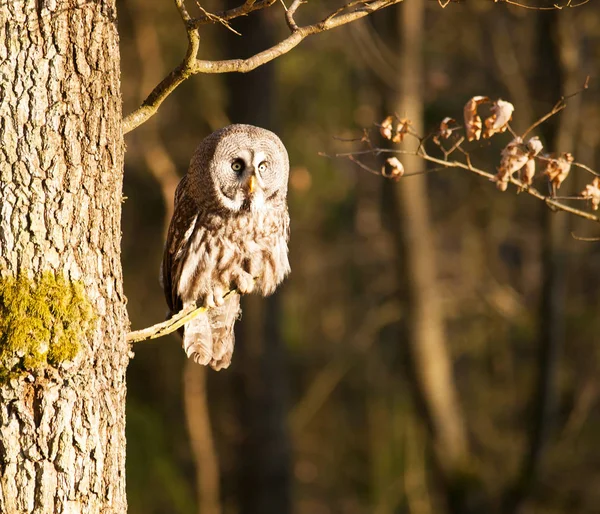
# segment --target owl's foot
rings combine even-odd
[[[233,277],[233,282],[235,286],[239,293],[244,294],[250,293],[254,290],[255,284],[254,279],[251,274],[243,270],[239,270]]]
[[[218,371],[222,369],[225,369],[229,367],[231,363],[232,354],[232,350],[230,349],[219,359],[213,358],[209,365],[215,370]]]
[[[216,361],[220,361],[226,353],[229,347],[230,346],[223,341],[218,341],[213,344],[212,360],[211,364]]]
[[[213,289],[208,292],[205,298],[203,303],[205,307],[210,308],[208,309],[218,307],[223,305],[225,301],[224,296],[226,292],[223,288],[219,286],[215,286]]]
[[[188,357],[193,359],[195,363],[202,365],[206,365],[210,363],[212,359],[212,355],[207,352],[202,348],[197,351],[192,350],[192,352],[188,354]]]

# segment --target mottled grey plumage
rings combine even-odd
[[[249,125],[231,125],[211,134],[200,143],[191,161],[187,175],[183,177],[175,192],[175,207],[168,233],[162,266],[162,281],[168,305],[172,315],[196,301],[210,308],[185,325],[183,331],[183,345],[187,355],[200,364],[209,364],[216,370],[229,367],[234,345],[233,325],[240,312],[240,299],[237,293],[224,297],[227,292],[235,288],[241,294],[255,291],[263,295],[271,294],[290,270],[288,256],[289,219],[286,200],[289,165],[287,152],[281,140],[270,131]]]

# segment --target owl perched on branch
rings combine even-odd
[[[287,152],[281,140],[272,132],[255,126],[238,124],[228,126],[206,137],[196,149],[188,171],[176,188],[174,213],[170,224],[162,265],[162,282],[171,316],[194,302],[209,308],[182,327],[183,345],[186,354],[197,362],[218,370],[229,366],[234,348],[234,323],[240,313],[240,294],[255,292],[265,295],[271,294],[290,271],[288,257],[289,219],[286,200],[289,165]]]

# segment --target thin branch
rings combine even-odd
[[[123,123],[123,133],[125,134],[136,128],[150,118],[157,110],[167,96],[176,89],[179,84],[180,84],[193,74],[193,66],[199,49],[200,41],[200,37],[198,31],[193,27],[188,13],[183,3],[183,0],[175,0],[175,3],[185,24],[188,41],[188,46],[186,54],[182,62],[161,81],[150,94],[139,108],[134,111],[124,118]]]
[[[184,0],[174,0],[177,8],[183,21],[186,25],[190,22],[191,18],[184,3]]]
[[[549,112],[541,118],[534,122],[523,134],[522,139],[523,139],[532,131],[544,122],[559,112],[566,108],[566,103],[564,98],[561,98],[554,106],[550,112]]]
[[[571,234],[572,238],[578,241],[589,242],[599,242],[600,238],[596,237],[586,237],[578,236],[573,232],[571,232]]]
[[[214,23],[214,19],[218,17],[220,24],[222,21],[227,22],[239,17],[246,16],[253,12],[267,8],[273,5],[278,0],[246,0],[242,5],[231,9],[211,14],[204,11],[201,16],[190,21],[192,25],[196,29],[205,24]]]
[[[548,119],[564,109],[567,105],[567,100],[582,93],[583,92],[588,89],[590,77],[588,74],[582,88],[568,95],[561,97],[559,101],[553,106],[552,110],[532,124],[524,133],[521,137],[522,137],[523,141],[529,133],[537,127]],[[582,3],[577,5],[583,5]]]
[[[178,86],[191,75],[199,73],[229,73],[233,72],[246,73],[285,54],[294,48],[307,37],[316,34],[330,30],[362,18],[374,12],[398,3],[404,0],[380,0],[352,2],[344,7],[357,6],[353,11],[342,14],[340,9],[320,22],[302,27],[297,27],[292,34],[275,45],[247,59],[237,59],[214,61],[196,59],[199,47],[199,35],[197,29],[198,20],[190,20],[182,0],[174,0],[185,22],[188,39],[188,47],[186,55],[181,64],[174,69],[150,94],[140,107],[125,117],[123,121],[123,131],[125,135],[146,121],[155,114],[162,103]],[[248,1],[243,5],[249,9],[257,3]],[[260,4],[265,7],[274,3],[269,1]],[[220,19],[227,20],[227,16],[219,14]],[[297,4],[301,3],[295,0],[292,5]]]
[[[199,1],[196,1],[197,5],[199,9],[202,13],[210,22],[215,23],[219,23],[232,32],[240,37],[242,34],[234,29],[227,20],[217,15],[210,13],[200,5]]]
[[[597,177],[600,176],[600,173],[599,173],[586,165],[575,162],[574,161],[571,165],[582,169],[588,172]]]
[[[357,155],[364,155],[368,154],[375,155],[382,153],[413,155],[417,155],[425,160],[439,165],[444,168],[458,168],[467,170],[486,178],[492,182],[496,182],[496,175],[490,173],[475,167],[470,163],[465,163],[458,161],[450,161],[434,157],[424,152],[424,150],[419,153],[413,151],[376,148],[377,149],[356,152],[340,153],[333,155],[337,157],[347,158],[358,164]],[[588,220],[600,223],[600,217],[588,212],[564,204],[549,196],[545,196],[536,189],[528,185],[516,178],[510,177],[509,182],[530,195],[544,202],[550,207],[556,210],[561,210]],[[369,168],[370,173],[376,171]],[[410,173],[404,176],[407,177],[412,175]],[[360,167],[366,168],[366,164]]]
[[[568,0],[566,4],[562,5],[558,4],[554,4],[553,6],[532,6],[521,3],[514,0],[494,0],[495,3],[504,3],[529,10],[544,11],[560,10],[564,8],[572,8],[581,6],[589,2],[589,0],[583,0],[577,3],[573,3],[572,0]]]
[[[151,339],[155,339],[174,332],[199,315],[207,311],[207,307],[202,306],[198,307],[196,303],[193,303],[176,314],[166,321],[159,323],[145,329],[129,332],[126,337],[126,341],[130,343],[138,342]],[[237,294],[237,290],[231,290],[222,297],[224,299],[233,294]]]
[[[285,19],[286,17],[286,22],[291,32],[295,32],[299,28],[297,24],[294,19],[294,16],[297,10],[302,3],[306,3],[302,0],[294,0],[290,7],[286,10]]]

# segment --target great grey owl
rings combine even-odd
[[[182,334],[185,353],[197,362],[218,370],[229,366],[234,348],[234,323],[240,313],[240,294],[257,292],[263,295],[270,295],[290,271],[288,256],[289,220],[286,199],[289,168],[288,154],[281,140],[273,132],[250,125],[235,124],[214,132],[202,141],[192,157],[189,169],[176,188],[174,213],[169,227],[162,265],[162,282],[171,316],[194,302],[209,307],[206,311],[185,325]]]

